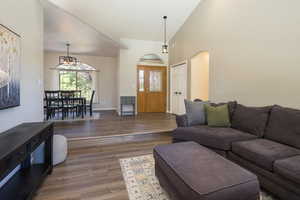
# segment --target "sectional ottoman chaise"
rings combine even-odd
[[[173,143],[193,141],[217,153],[247,169],[257,175],[261,187],[274,194],[282,200],[300,200],[300,110],[282,107],[277,105],[264,107],[247,107],[235,102],[228,102],[231,124],[231,128],[222,128],[210,127],[206,125],[189,126],[188,119],[186,115],[176,117],[178,128],[172,131]],[[168,183],[171,185],[175,183]]]

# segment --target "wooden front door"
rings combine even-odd
[[[137,82],[138,112],[166,112],[166,103],[167,83],[167,71],[166,67],[146,66],[138,66],[137,75]]]

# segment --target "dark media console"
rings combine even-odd
[[[28,200],[32,199],[36,191],[48,174],[51,174],[52,170],[53,128],[53,123],[24,123],[0,134],[0,182],[18,166],[20,166],[20,170],[13,175],[8,181],[7,183],[0,188],[0,200]],[[31,164],[31,154],[43,142],[45,143],[44,156],[44,163],[40,164]]]

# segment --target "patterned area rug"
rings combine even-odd
[[[154,166],[154,160],[153,155],[144,155],[146,156],[132,157],[133,158],[120,159],[120,163],[122,170],[123,175],[126,185],[130,200],[169,200],[169,198],[165,191],[161,187],[155,175]],[[261,200],[277,200],[269,195],[268,196],[265,192],[261,192]]]

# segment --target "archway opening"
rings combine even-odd
[[[205,100],[205,101],[209,100],[209,52],[201,52],[191,59],[191,92],[190,90],[191,98],[192,100],[197,99]]]

